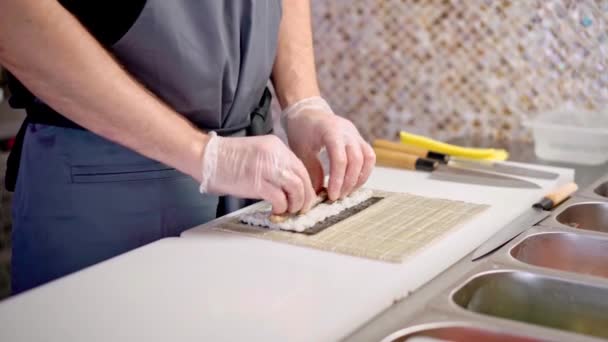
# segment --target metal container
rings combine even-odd
[[[567,227],[582,231],[588,231],[606,234],[608,231],[608,202],[596,201],[581,197],[577,197],[569,200],[560,206],[551,216],[540,223],[541,226],[550,227]]]
[[[526,264],[556,270],[589,275],[608,278],[608,237],[604,238],[598,236],[564,232],[550,232],[534,233],[526,236],[513,247],[509,251],[510,256],[515,259]]]
[[[502,270],[482,272],[472,277],[461,286],[452,292],[452,300],[460,307],[474,313],[536,325],[581,334],[608,339],[608,286],[596,284],[590,284],[568,279],[555,277],[522,270]]]
[[[547,341],[601,341],[608,337],[608,279],[602,277],[605,273],[581,265],[574,271],[575,261],[569,258],[580,258],[575,250],[586,248],[588,253],[580,263],[590,262],[598,248],[608,241],[608,236],[572,229],[534,226],[490,256],[477,262],[471,262],[467,256],[411,296],[406,298],[383,314],[383,330],[362,329],[346,340],[358,342],[375,340],[390,341],[403,341],[412,337],[423,337],[456,341],[542,340]],[[555,248],[570,256],[559,262],[542,262],[544,257],[543,248],[552,249],[551,256],[558,252]],[[541,248],[537,255],[531,249]],[[580,268],[586,274],[576,274]],[[551,241],[548,247],[544,239]],[[567,242],[574,237],[575,243]],[[599,260],[594,265],[601,266]]]
[[[415,338],[446,341],[488,341],[492,342],[509,341],[557,341],[562,340],[586,342],[594,341],[598,339],[585,336],[511,321],[503,320],[488,316],[482,316],[465,311],[455,305],[450,301],[449,296],[441,296],[442,305],[440,309],[427,307],[412,318],[403,322],[391,331],[379,337],[370,335],[366,336],[359,336],[358,341],[380,341],[384,342],[401,341],[415,341]]]
[[[387,341],[403,341],[415,337],[456,341],[501,341],[505,340],[524,341],[608,341],[608,174],[562,204],[546,219],[534,227],[529,227],[519,236],[487,257],[473,263],[468,255],[409,296],[400,300],[368,324],[347,338],[348,342]],[[605,173],[605,167],[601,167],[597,173]]]
[[[446,322],[435,322],[411,326],[393,333],[382,340],[382,342],[404,342],[409,340],[414,341],[414,337],[435,339],[443,341],[463,342],[476,341],[505,342],[531,342],[544,341],[544,339],[525,336],[521,335],[493,326],[483,326],[477,323],[462,321],[451,321]]]
[[[608,201],[608,176],[604,176],[596,181],[592,184],[584,189],[581,190],[577,195],[593,200],[600,201]]]
[[[607,181],[600,184],[593,190],[595,194],[603,198],[604,199],[608,200],[608,179]]]

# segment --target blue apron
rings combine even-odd
[[[12,291],[18,293],[164,237],[177,236],[184,230],[215,218],[218,197],[209,195],[201,196],[193,179],[163,164],[147,158],[85,130],[35,123],[26,125],[13,204],[13,224]],[[197,0],[148,0],[137,20],[125,35],[110,50],[125,69],[156,95],[201,129],[241,133],[250,125],[250,114],[256,107],[265,90],[274,60],[281,13],[280,0],[215,1]]]

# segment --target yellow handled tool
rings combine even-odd
[[[508,152],[503,149],[479,148],[467,148],[440,142],[426,137],[401,131],[400,135],[400,139],[402,143],[431,151],[437,153],[464,158],[480,160],[487,160],[502,161],[508,159]]]

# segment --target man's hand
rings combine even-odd
[[[326,147],[330,163],[330,174],[328,188],[329,199],[334,200],[345,197],[361,186],[368,179],[375,163],[375,154],[372,148],[362,138],[354,125],[348,120],[334,114],[328,104],[320,96],[302,100],[291,106],[284,112],[283,117],[290,147],[298,157],[302,160],[310,175],[315,189],[319,190],[323,184],[324,174],[318,157],[321,150]]]
[[[203,154],[201,192],[207,192],[219,194],[229,194],[240,197],[247,198],[264,199],[272,204],[273,213],[280,214],[287,211],[291,213],[304,212],[308,211],[316,195],[311,184],[310,178],[303,164],[280,139],[272,135],[254,137],[232,138],[217,137],[213,132]]]
[[[284,111],[283,120],[291,149],[303,161],[312,179],[313,185],[317,191],[323,184],[324,175],[318,156],[321,149],[326,148],[330,161],[330,174],[328,193],[330,199],[334,200],[348,195],[367,180],[375,163],[375,155],[372,149],[362,138],[351,122],[334,114],[329,106],[319,95],[319,89],[316,78],[310,16],[310,0],[283,0],[283,16],[280,28],[277,54],[273,70],[273,81],[278,99]]]

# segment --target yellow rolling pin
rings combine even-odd
[[[467,148],[440,142],[426,137],[401,131],[400,134],[400,139],[403,144],[420,148],[436,153],[476,160],[482,160],[503,161],[509,158],[508,152],[503,149],[479,148]]]

